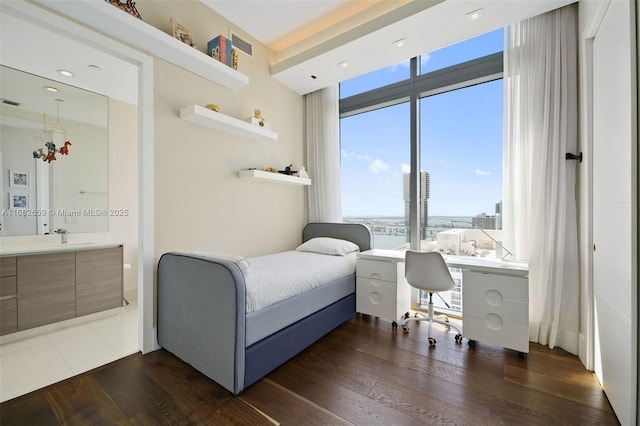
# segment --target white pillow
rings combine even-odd
[[[194,251],[193,253],[200,256],[229,261],[234,262],[238,266],[245,278],[248,278],[250,265],[246,258],[238,255],[233,255],[224,253],[212,252],[204,252]]]
[[[359,251],[359,246],[356,244],[345,240],[326,237],[317,237],[311,239],[297,247],[296,250],[304,252],[310,252],[329,255],[342,256]]]

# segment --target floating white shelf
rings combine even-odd
[[[57,1],[35,0],[46,6],[96,29],[124,43],[183,68],[232,90],[236,90],[248,84],[250,79],[245,75],[225,65],[202,52],[185,44],[168,34],[123,11],[103,0],[89,0],[68,2],[64,1]]]
[[[258,180],[270,181],[274,182],[287,184],[308,186],[311,185],[311,179],[287,175],[279,173],[275,173],[258,170],[243,170],[238,173],[239,178],[253,179]]]
[[[226,115],[208,109],[196,104],[180,109],[180,118],[197,124],[217,129],[233,134],[258,141],[274,141],[278,140],[278,134],[272,131]]]

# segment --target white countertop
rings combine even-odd
[[[70,242],[66,244],[56,243],[50,243],[17,245],[9,245],[0,247],[0,257],[3,257],[19,255],[36,254],[52,252],[89,250],[116,247],[122,245],[121,243],[109,242],[101,242],[97,243],[91,242]]]
[[[521,275],[528,275],[528,267],[527,263],[521,262],[512,262],[495,259],[465,256],[442,255],[448,266],[455,267],[483,272],[496,273],[500,272]],[[358,258],[394,262],[404,261],[406,251],[382,249],[373,249],[356,254]]]

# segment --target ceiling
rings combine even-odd
[[[374,6],[381,4],[383,0],[248,0],[240,1],[218,0],[201,0],[202,2],[275,52],[279,52],[318,33],[334,26],[338,23],[361,14]],[[387,8],[396,7],[410,0],[386,0]]]
[[[570,3],[575,0],[242,0],[200,0],[242,30],[272,50],[271,76],[302,95],[356,76],[400,62],[408,58],[446,46]],[[134,66],[69,38],[63,38],[47,29],[46,22],[30,23],[10,13],[3,6],[0,18],[0,63],[82,88],[133,104],[137,104],[137,73]],[[66,67],[75,73],[74,78],[62,77],[56,70]],[[483,9],[483,18],[472,21],[467,14],[478,9]],[[398,48],[392,42],[402,38],[406,40],[405,46]],[[348,61],[348,67],[337,66],[344,61]],[[18,34],[21,38],[19,43],[14,42]],[[70,107],[67,101],[65,109]]]
[[[55,86],[61,91],[54,95],[45,92],[43,80],[32,78],[22,78],[20,83],[13,83],[16,73],[4,70],[0,75],[2,81],[0,97],[19,102],[22,109],[43,112],[43,98],[48,99],[47,113],[55,115],[56,109],[54,98],[64,99],[60,107],[60,117],[96,124],[104,122],[104,112],[97,116],[96,111],[88,107],[87,99],[96,93],[131,104],[137,104],[137,68],[131,64],[118,59],[99,50],[50,30],[44,24],[24,19],[11,9],[2,7],[0,17],[0,63],[8,67],[21,70],[50,80],[46,85]],[[74,73],[73,77],[65,77],[57,71],[64,68]],[[20,42],[14,41],[20,36]]]
[[[271,75],[302,95],[356,76],[400,62],[409,58],[444,47],[571,3],[576,0],[383,0],[251,0],[239,1],[217,0],[200,0],[205,4],[275,52],[275,59],[271,66]],[[470,13],[479,9],[483,11],[480,19],[470,20]],[[393,42],[405,38],[405,45],[399,49]],[[344,67],[337,65],[346,61],[348,66]]]

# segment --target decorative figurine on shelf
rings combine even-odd
[[[291,176],[292,175],[298,172],[291,170],[292,166],[293,165],[290,165],[285,167],[285,170],[278,171],[278,173],[279,173]]]
[[[264,170],[267,172],[273,173],[277,173],[278,172],[276,168],[270,167],[268,167]]]
[[[255,109],[254,112],[254,118],[258,120],[258,123],[260,127],[264,127],[265,122],[264,118],[261,113],[261,110],[257,109]]]
[[[232,56],[231,67],[235,70],[239,69],[238,68],[238,57],[237,50],[234,48],[232,48]]]
[[[216,112],[219,112],[219,106],[214,104],[206,104],[205,107],[206,108]]]
[[[127,0],[126,2],[122,2],[119,0],[107,0],[108,2],[133,16],[137,17],[138,19],[142,19],[140,15],[135,6],[135,2],[131,0]]]
[[[304,166],[301,166],[298,171],[298,176],[301,178],[309,178],[309,176]]]

